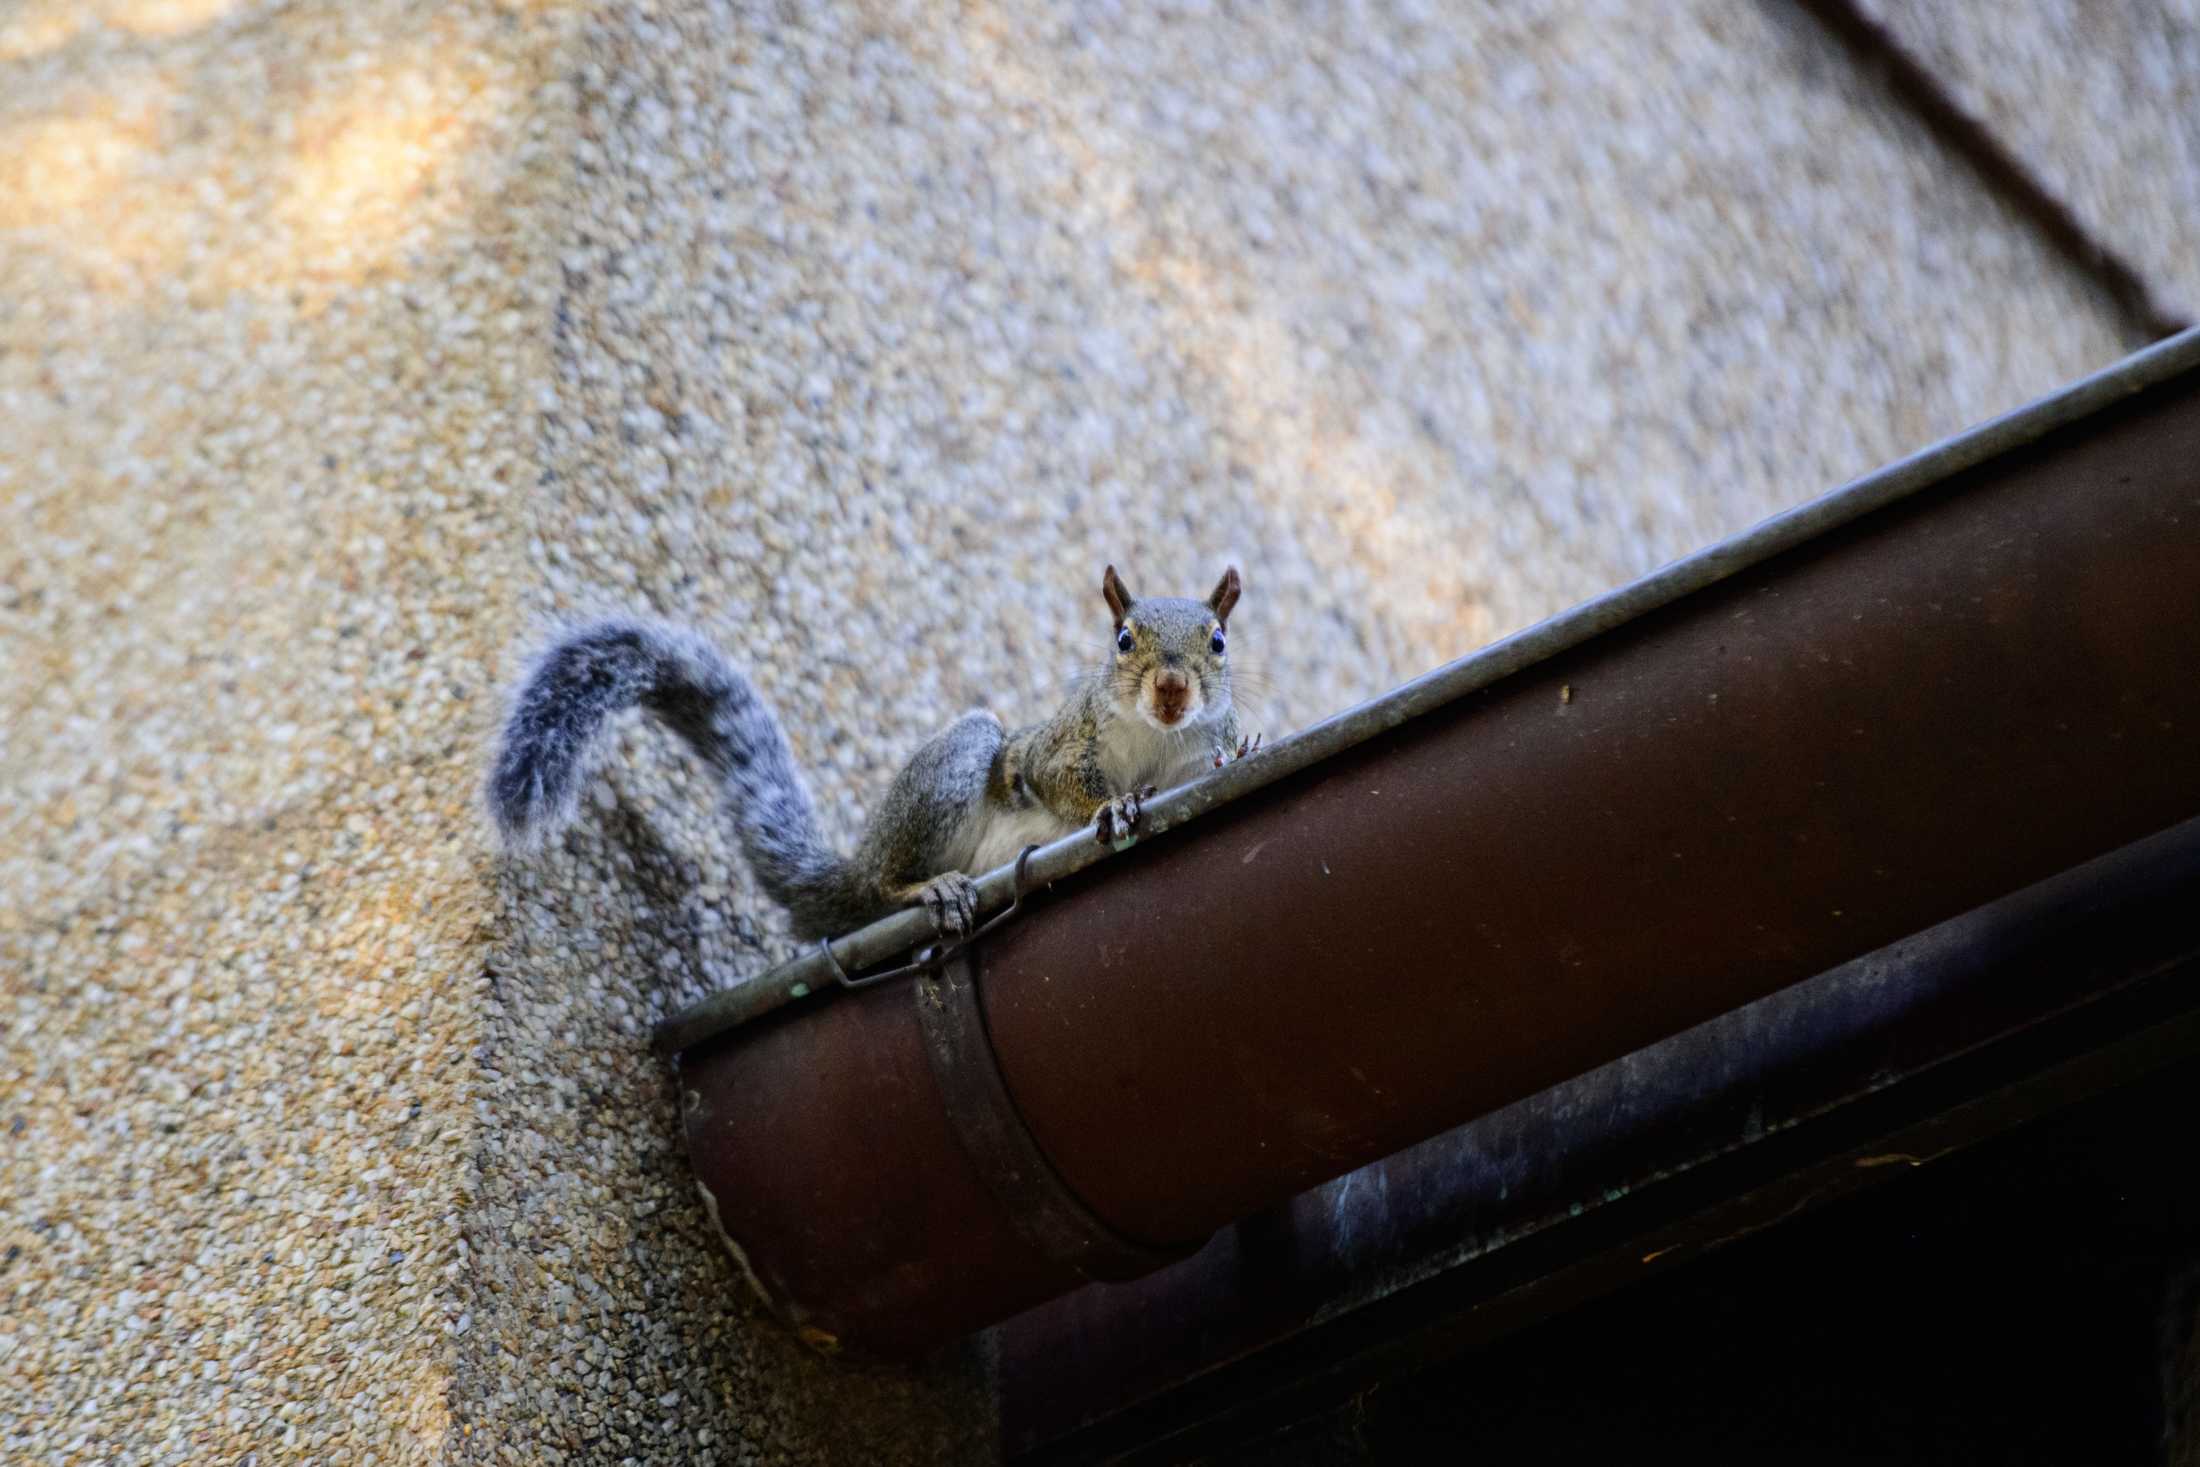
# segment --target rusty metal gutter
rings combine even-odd
[[[794,1004],[831,986],[830,965],[814,954],[668,1021],[660,1037],[680,1054],[690,1152],[719,1219],[767,1299],[812,1334],[889,1352],[917,1349],[1097,1278],[1133,1277],[1195,1247],[1220,1224],[2200,812],[2200,439],[2200,335],[2186,333],[2028,408],[1927,451],[1461,661],[1149,805],[1149,834],[1112,856],[1078,837],[1037,853],[1031,875],[1055,888],[935,977]],[[890,962],[929,934],[906,913],[833,944],[849,971]],[[1005,870],[980,884],[988,908],[1006,904]]]
[[[2182,1072],[2200,1097],[2200,817],[1801,982],[1366,1166],[1224,1229],[1196,1258],[1131,1284],[1078,1291],[1015,1317],[991,1333],[1004,1448],[1017,1463],[1180,1461],[1239,1443],[1859,1193],[1913,1176],[1968,1148],[2112,1090]],[[2188,1098],[2129,1120],[2174,1155],[2183,1147]]]

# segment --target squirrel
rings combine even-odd
[[[1240,736],[1232,690],[1226,625],[1242,585],[1233,565],[1206,599],[1133,597],[1111,564],[1101,586],[1114,621],[1108,656],[1049,720],[1010,731],[988,710],[969,711],[923,745],[900,770],[849,858],[827,847],[781,724],[749,679],[699,636],[678,627],[632,619],[601,620],[560,638],[536,658],[514,695],[488,782],[489,810],[508,847],[526,850],[572,818],[592,750],[612,716],[641,706],[685,740],[721,782],[743,854],[769,896],[788,911],[798,938],[832,937],[907,906],[923,906],[943,939],[969,934],[977,914],[974,876],[1087,825],[1110,846],[1136,831],[1145,798],[1258,747]]]

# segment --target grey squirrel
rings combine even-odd
[[[1239,735],[1227,649],[1227,620],[1241,593],[1238,570],[1230,566],[1207,600],[1133,597],[1110,565],[1101,586],[1114,620],[1108,659],[1049,720],[1009,732],[991,711],[968,712],[922,746],[897,775],[850,858],[830,850],[818,832],[811,800],[778,720],[747,677],[691,631],[637,620],[606,620],[576,630],[544,650],[522,680],[505,723],[488,786],[490,812],[509,846],[526,849],[571,819],[592,749],[613,714],[642,706],[684,739],[720,780],[745,857],[771,898],[789,911],[799,937],[835,936],[906,906],[923,905],[943,937],[965,935],[975,923],[974,876],[1090,823],[1102,843],[1112,843],[1138,827],[1143,799],[1258,746]]]

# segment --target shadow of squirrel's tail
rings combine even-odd
[[[822,842],[810,798],[777,718],[750,681],[701,638],[675,628],[638,621],[597,622],[564,636],[538,657],[523,679],[506,720],[486,794],[497,829],[509,847],[532,848],[571,820],[600,735],[614,715],[630,707],[643,707],[681,736],[719,777],[745,856],[770,897],[788,909],[806,936],[836,931],[851,910],[865,906],[851,866]]]

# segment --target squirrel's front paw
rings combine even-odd
[[[1260,750],[1263,735],[1257,733],[1242,740],[1234,752],[1225,749],[1216,749],[1213,758],[1214,767],[1221,770],[1227,762],[1234,762]]]
[[[1148,786],[1141,790],[1134,790],[1110,799],[1097,812],[1095,831],[1098,842],[1105,846],[1112,846],[1133,836],[1142,816],[1142,801],[1156,793],[1156,787]]]
[[[974,927],[977,903],[976,883],[969,875],[959,872],[950,872],[932,878],[923,884],[920,893],[921,904],[933,920],[937,932],[942,938],[953,939],[966,935]]]

